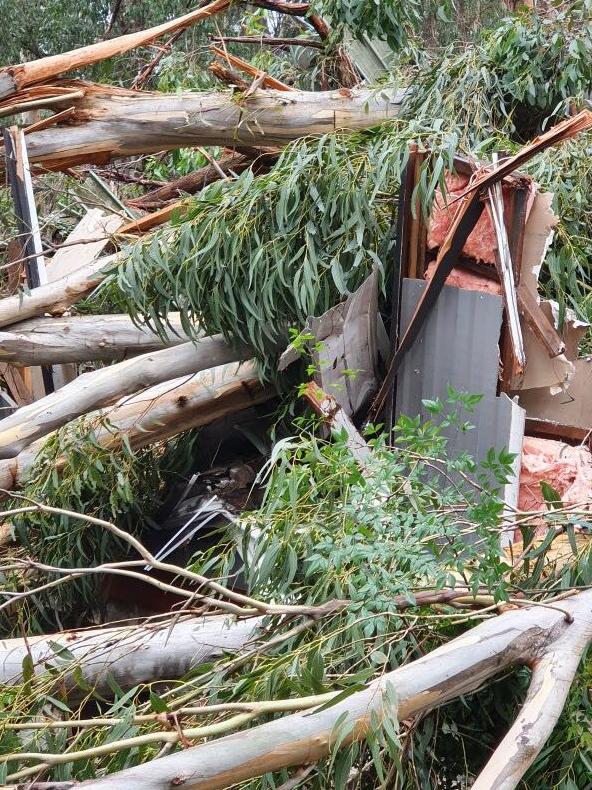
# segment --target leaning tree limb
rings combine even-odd
[[[191,669],[229,652],[240,650],[246,642],[254,636],[261,625],[262,617],[237,620],[225,616],[177,618],[145,625],[60,632],[56,634],[4,640],[0,641],[0,681],[4,686],[23,683],[23,661],[28,654],[31,658],[33,671],[39,676],[46,674],[51,667],[61,672],[61,680],[69,687],[76,684],[72,674],[76,666],[80,668],[84,681],[99,693],[109,693],[108,676],[111,675],[122,688],[130,688],[138,684],[163,679],[173,680],[182,677]],[[73,656],[72,661],[64,670],[64,657],[58,654],[61,647]]]
[[[222,92],[184,93],[176,95],[135,92],[87,83],[72,82],[73,86],[83,86],[85,96],[75,102],[74,125],[57,126],[28,135],[29,162],[51,169],[61,169],[84,163],[104,164],[115,158],[199,145],[234,146],[282,145],[304,136],[318,136],[338,130],[353,131],[368,128],[397,117],[403,94],[395,91],[343,90],[320,92],[258,90],[246,99]]]
[[[0,332],[0,361],[23,367],[92,361],[111,362],[172,346],[180,345],[191,340],[184,332],[178,313],[170,313],[167,319],[170,327],[164,340],[147,327],[138,326],[126,315],[94,315],[51,317],[40,317],[12,325]]]
[[[514,666],[543,662],[551,655],[571,656],[568,672],[564,674],[559,661],[548,661],[545,671],[547,681],[543,684],[535,671],[530,700],[548,696],[551,684],[558,684],[563,689],[573,665],[578,662],[586,645],[592,638],[592,591],[585,591],[562,602],[562,607],[573,621],[568,623],[563,613],[539,606],[512,611],[486,621],[420,659],[378,678],[362,691],[354,693],[337,704],[307,715],[297,714],[275,720],[249,730],[208,742],[124,771],[75,785],[90,790],[115,790],[124,786],[129,790],[166,790],[179,784],[187,790],[221,790],[246,780],[288,767],[310,764],[328,756],[340,735],[339,747],[364,738],[374,723],[386,715],[385,694],[391,687],[396,698],[396,715],[399,721],[430,711],[461,695],[473,692],[502,671]],[[504,777],[503,790],[513,790],[542,747],[555,722],[559,705],[546,706],[537,703],[536,728],[526,754],[519,765],[512,764],[511,777]],[[480,788],[493,786],[486,782]],[[339,721],[339,733],[334,725]]]
[[[238,174],[251,167],[256,175],[267,171],[277,159],[278,154],[254,150],[252,153],[246,153],[234,152],[220,158],[215,165],[210,164],[191,172],[140,197],[127,201],[128,205],[144,210],[158,208],[186,194],[194,194],[214,182],[220,180],[222,174],[229,175]]]
[[[264,388],[257,377],[254,363],[248,362],[241,365],[226,365],[194,375],[157,385],[140,394],[127,398],[118,405],[89,415],[90,423],[96,423],[95,430],[97,441],[105,447],[114,448],[120,446],[124,435],[134,450],[157,442],[163,441],[187,430],[209,424],[218,419],[271,399],[274,395],[273,390]],[[43,437],[30,445],[15,458],[0,460],[0,490],[11,490],[20,488],[26,480],[27,476],[47,438]],[[58,472],[66,462],[63,458],[57,465]]]
[[[9,96],[33,84],[47,81],[65,72],[82,68],[150,43],[161,36],[168,35],[188,27],[230,7],[232,0],[214,0],[207,5],[185,15],[148,29],[106,40],[60,54],[46,57],[35,61],[6,67],[0,71],[0,98]]]
[[[135,393],[162,382],[214,368],[227,363],[248,359],[251,353],[246,347],[232,348],[220,334],[162,350],[141,355],[107,367],[85,373],[58,390],[20,409],[0,421],[0,458],[14,458],[28,445],[79,416],[108,405],[127,395]]]

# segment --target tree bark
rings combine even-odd
[[[65,72],[85,67],[106,59],[145,45],[164,35],[168,35],[188,27],[228,8],[233,0],[214,0],[207,5],[180,17],[143,31],[132,33],[31,62],[7,67],[0,71],[0,98],[9,96],[30,85],[49,80]]]
[[[19,409],[13,414],[0,421],[0,458],[14,458],[28,445],[79,416],[113,403],[126,395],[136,393],[148,387],[177,378],[248,358],[251,352],[244,347],[237,349],[231,347],[220,334],[140,356],[103,368],[85,373],[55,392]]]
[[[102,281],[104,277],[102,270],[113,264],[115,256],[108,256],[96,260],[67,276],[23,293],[17,294],[0,300],[0,327],[6,326],[47,313],[54,315],[60,315],[77,302],[94,290]]]
[[[254,364],[248,361],[240,366],[235,364],[226,365],[188,377],[174,380],[158,385],[130,398],[115,406],[95,413],[97,439],[104,447],[117,448],[125,434],[133,449],[138,449],[154,443],[168,439],[184,431],[205,425],[249,407],[269,400],[275,396],[273,390],[263,388],[257,377]],[[28,474],[47,438],[43,437],[30,445],[15,458],[0,460],[0,490],[10,490],[18,488],[25,482]],[[58,471],[62,468],[65,458],[56,464]],[[108,428],[101,423],[100,419],[109,419]]]
[[[183,330],[178,313],[167,316],[172,328],[168,333],[165,341],[147,327],[139,327],[126,315],[109,315],[42,317],[9,326],[5,331],[0,331],[0,361],[23,367],[92,361],[112,362],[165,348],[179,345],[189,341]]]
[[[315,713],[290,715],[233,735],[227,736],[100,779],[82,782],[79,786],[88,790],[166,790],[179,784],[186,790],[219,790],[282,768],[314,763],[328,756],[338,736],[335,726],[339,720],[339,732],[347,734],[340,745],[363,739],[372,726],[372,715],[379,720],[385,716],[385,694],[390,686],[396,699],[396,717],[401,721],[434,709],[461,695],[473,692],[501,671],[514,666],[543,660],[557,648],[564,655],[573,654],[570,667],[579,661],[584,647],[592,638],[592,591],[586,591],[561,602],[561,606],[574,621],[567,622],[566,615],[554,609],[537,606],[512,611],[487,621],[421,658],[375,680],[365,689],[332,706]],[[480,787],[502,787],[506,790],[513,790],[544,744],[544,740],[556,718],[555,707],[550,712],[538,705],[539,727],[519,767],[513,766],[511,779],[504,779],[504,785],[484,783]],[[553,683],[561,682],[562,670],[559,661],[548,663],[546,671]],[[538,680],[535,674],[533,697],[539,696]]]
[[[0,682],[4,685],[15,685],[23,682],[23,661],[28,654],[32,657],[35,675],[43,675],[53,666],[64,673],[62,677],[68,688],[77,687],[71,673],[75,667],[80,666],[83,680],[102,694],[112,694],[106,677],[110,674],[123,689],[131,688],[138,684],[164,679],[177,679],[201,664],[219,657],[224,653],[238,650],[253,636],[261,624],[261,617],[237,621],[225,615],[205,618],[179,618],[178,622],[162,621],[158,624],[111,628],[101,628],[62,632],[54,635],[29,636],[25,639],[0,640]],[[64,656],[58,657],[59,649],[56,645],[74,655],[73,663],[64,669]]]
[[[135,92],[84,83],[85,96],[76,102],[75,125],[59,126],[32,133],[28,137],[29,162],[51,169],[60,169],[84,163],[104,164],[115,158],[199,145],[234,146],[283,145],[303,136],[319,136],[337,130],[352,131],[365,129],[395,118],[398,114],[402,93],[365,90],[342,90],[318,92],[258,90],[248,98],[240,99],[230,93],[210,92],[173,95]]]

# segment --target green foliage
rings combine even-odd
[[[350,136],[327,136],[317,141],[302,140],[289,147],[269,174],[255,178],[249,170],[234,181],[214,183],[188,204],[188,210],[172,226],[129,248],[124,262],[115,267],[102,288],[105,296],[139,321],[145,318],[162,333],[169,311],[180,311],[186,333],[195,334],[194,321],[209,331],[249,343],[264,362],[275,352],[277,340],[286,337],[289,326],[302,326],[307,316],[327,310],[341,297],[358,287],[375,265],[383,270],[389,247],[389,228],[396,184],[408,154],[408,140],[428,132],[404,127]],[[438,180],[421,187],[426,204]],[[431,140],[442,143],[442,136],[435,132]]]
[[[420,25],[422,5],[420,0],[387,0],[380,2],[373,0],[313,0],[312,11],[331,21],[335,37],[341,40],[346,32],[355,37],[361,39],[365,36],[387,41],[394,50],[400,48],[412,33]]]
[[[475,44],[459,51],[450,46],[441,56],[424,53],[412,83],[412,95],[407,107],[409,117],[428,120],[439,119],[446,125],[453,124],[463,139],[472,144],[481,143],[491,137],[497,140],[506,135],[522,141],[538,133],[545,121],[554,116],[564,116],[570,99],[581,101],[592,86],[592,3],[588,0],[578,0],[568,4],[557,4],[557,9],[550,15],[536,14],[529,9],[502,21],[496,28],[485,32]]]
[[[419,420],[401,416],[396,428],[398,436],[395,450],[387,446],[382,434],[371,440],[373,452],[362,470],[348,449],[345,435],[329,444],[320,440],[312,433],[278,443],[269,462],[270,476],[262,508],[250,517],[246,541],[254,530],[258,538],[246,570],[249,587],[268,597],[295,595],[313,601],[347,598],[355,602],[349,611],[362,618],[389,611],[390,603],[396,595],[411,595],[411,590],[423,585],[440,587],[454,582],[454,572],[463,578],[467,567],[471,568],[471,583],[477,585],[483,581],[478,567],[497,568],[501,578],[497,534],[489,531],[499,518],[502,506],[491,489],[491,473],[500,486],[509,474],[512,457],[504,453],[489,456],[487,473],[479,470],[469,456],[447,459],[445,431],[452,425],[467,428],[460,418],[461,400],[456,398],[457,409],[439,419],[419,425]],[[478,552],[467,546],[454,517],[460,501],[480,540]],[[482,489],[480,495],[458,483],[460,474],[476,476]],[[503,595],[503,587],[497,587],[496,594]]]
[[[134,534],[139,534],[150,516],[161,502],[161,495],[167,485],[179,472],[195,437],[190,433],[166,446],[157,446],[133,452],[124,435],[120,438],[105,419],[81,418],[56,431],[47,441],[39,454],[23,488],[22,494],[34,501],[112,522]],[[62,568],[84,568],[127,557],[129,545],[102,527],[62,515],[36,513],[16,518],[13,523],[20,544],[28,549],[37,561]],[[21,614],[29,629],[35,631],[57,630],[65,624],[84,624],[100,604],[97,595],[98,576],[87,576],[54,589],[45,597],[38,599]],[[113,447],[107,447],[97,439],[99,432],[113,432]],[[5,629],[15,628],[12,612]]]

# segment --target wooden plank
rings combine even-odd
[[[555,357],[563,353],[565,349],[565,345],[552,322],[542,310],[535,294],[522,282],[517,292],[519,311],[535,335],[544,346],[550,356]]]

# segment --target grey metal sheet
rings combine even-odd
[[[464,417],[476,428],[465,433],[453,428],[447,430],[448,446],[451,456],[466,450],[477,461],[484,460],[490,448],[520,453],[524,428],[525,411],[506,396],[496,397],[499,357],[498,345],[502,318],[502,300],[500,296],[445,286],[416,341],[404,360],[397,378],[396,413],[411,416],[420,415],[424,421],[432,417],[422,404],[422,400],[438,398],[446,401],[448,384],[458,390],[484,396],[473,412]],[[421,280],[405,279],[403,283],[401,309],[401,332],[405,331],[426,283]],[[516,497],[517,477],[505,491],[507,503]]]

